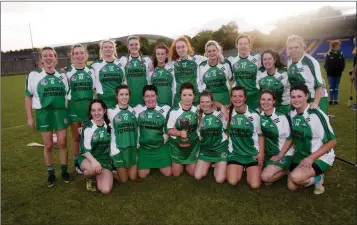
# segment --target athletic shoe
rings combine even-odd
[[[86,189],[91,192],[95,192],[96,190],[95,182],[92,180],[88,178],[86,178]]]
[[[68,172],[64,173],[62,173],[62,177],[65,183],[70,183],[71,179],[70,180],[70,176]]]
[[[334,105],[339,105],[338,101],[334,101]]]
[[[75,169],[77,173],[83,175],[83,172],[78,165],[75,165]]]
[[[329,101],[329,105],[333,105],[333,101]]]
[[[49,188],[54,186],[56,177],[54,176],[56,175],[51,174],[53,175],[49,175],[48,178],[47,188],[48,186]]]
[[[325,175],[321,174],[321,180],[314,185],[315,187],[313,193],[317,195],[324,193],[325,190],[324,185],[324,176]]]

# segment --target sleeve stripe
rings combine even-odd
[[[326,120],[322,114],[317,109],[313,109],[313,111],[319,118],[322,124],[325,134],[326,136],[327,134],[327,139],[330,140],[334,140],[334,139],[331,134],[331,132],[328,125]]]
[[[315,83],[315,87],[318,87],[318,83],[317,83],[318,81],[316,77],[315,65],[314,67],[312,60],[306,57],[306,56],[303,58],[303,62],[305,62],[311,71],[314,77]]]

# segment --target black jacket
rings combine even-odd
[[[329,51],[325,57],[325,62],[324,67],[327,74],[327,76],[341,76],[345,68],[345,59],[342,52],[340,51],[336,52]]]

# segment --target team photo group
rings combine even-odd
[[[235,42],[237,53],[224,58],[221,46],[212,39],[205,44],[205,55],[195,55],[190,42],[185,36],[173,41],[172,45],[158,44],[150,58],[141,54],[139,37],[131,36],[127,38],[128,56],[117,57],[115,41],[105,40],[100,42],[100,59],[88,65],[88,53],[84,45],[77,44],[71,47],[71,65],[57,71],[57,56],[53,47],[43,47],[40,53],[40,68],[28,74],[26,79],[25,102],[28,127],[40,131],[44,147],[44,158],[48,173],[47,187],[52,187],[56,180],[52,151],[54,144],[58,145],[61,168],[61,176],[64,182],[70,183],[72,179],[68,172],[67,127],[71,128],[71,150],[76,171],[86,177],[86,189],[93,192],[97,190],[106,195],[112,191],[113,181],[122,183],[130,180],[143,179],[149,175],[151,169],[159,169],[163,176],[179,176],[186,172],[195,179],[199,180],[206,176],[212,167],[215,182],[236,185],[245,176],[251,189],[259,189],[263,183],[268,186],[287,175],[287,188],[292,191],[313,185],[315,195],[324,193],[324,174],[333,164],[335,158],[334,149],[336,139],[327,114],[327,92],[318,61],[305,52],[304,40],[298,35],[289,36],[286,42],[288,58],[287,66],[283,64],[278,53],[270,49],[254,54],[249,36],[240,33]]]

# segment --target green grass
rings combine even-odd
[[[30,142],[37,142],[42,143],[39,133],[28,129],[26,126],[8,129],[15,126],[26,125],[26,117],[24,107],[24,93],[25,75],[1,77],[2,125],[2,141],[1,145],[2,171],[1,177],[2,187],[2,210],[1,216],[2,224],[140,224],[343,224],[356,224],[356,171],[354,167],[337,160],[332,169],[326,173],[326,191],[323,195],[317,196],[312,193],[312,188],[302,189],[295,193],[290,192],[286,187],[286,177],[270,187],[263,187],[254,191],[249,189],[245,178],[236,186],[231,186],[227,183],[221,184],[215,184],[211,170],[208,177],[200,181],[195,180],[186,174],[180,177],[164,177],[156,170],[146,179],[124,184],[115,183],[112,193],[108,196],[97,193],[90,193],[86,191],[84,177],[75,175],[71,155],[69,154],[69,170],[74,179],[73,183],[65,184],[60,178],[59,156],[58,150],[54,150],[55,161],[55,167],[58,179],[56,185],[50,189],[46,187],[47,173],[43,158],[43,148],[29,148],[25,146]],[[331,122],[337,138],[337,145],[335,149],[337,155],[352,162],[356,162],[356,114],[347,105],[350,84],[347,72],[352,66],[349,60],[346,71],[343,75],[340,87],[340,107],[329,107],[329,113],[336,116]]]

